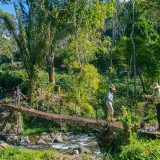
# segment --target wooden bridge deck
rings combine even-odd
[[[99,130],[103,129],[103,127],[106,123],[106,121],[102,120],[92,119],[80,117],[70,116],[61,114],[57,114],[49,113],[33,109],[32,108],[18,107],[14,105],[2,104],[2,107],[6,108],[6,109],[15,111],[20,112],[26,114],[30,116],[33,116],[38,117],[55,121],[60,122],[64,122],[68,124],[82,126],[87,128]],[[120,123],[118,122],[116,122],[111,125],[117,128],[118,127],[119,129]]]
[[[49,113],[33,109],[32,108],[18,107],[14,105],[4,104],[2,104],[2,107],[6,108],[6,109],[15,111],[23,113],[29,116],[39,117],[42,118],[54,121],[60,122],[64,122],[68,124],[82,126],[87,128],[85,129],[89,128],[97,130],[99,130],[103,129],[106,124],[106,121],[102,120],[91,119],[87,118],[72,116],[65,115],[61,114],[57,114]],[[160,136],[160,132],[158,131],[137,131],[145,135],[156,136]],[[121,128],[121,126],[120,122],[110,123],[111,126],[117,128]]]
[[[158,136],[159,138],[160,134],[160,131],[140,131],[138,132],[146,136]]]

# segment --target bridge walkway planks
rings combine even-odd
[[[32,108],[18,107],[14,105],[2,104],[2,107],[6,108],[6,109],[15,111],[20,112],[26,114],[30,116],[33,116],[42,118],[59,122],[64,122],[68,124],[82,126],[88,128],[94,129],[97,130],[101,130],[106,125],[106,121],[102,120],[91,119],[82,117],[70,116],[61,114],[57,114],[45,112],[33,109]],[[145,135],[156,136],[160,136],[160,132],[158,131],[147,131],[141,132],[143,131],[137,131]],[[113,123],[110,125],[117,128],[121,128],[121,126],[120,122],[114,122],[116,123]]]
[[[32,108],[18,107],[14,105],[2,104],[2,107],[6,108],[6,109],[15,111],[20,112],[26,114],[30,116],[33,116],[42,118],[59,122],[66,122],[67,124],[83,126],[87,128],[96,129],[101,130],[106,123],[106,121],[102,120],[91,119],[87,118],[71,116],[61,114],[57,114],[45,112],[33,109]],[[116,123],[115,124],[116,126]]]
[[[146,136],[158,136],[159,138],[160,134],[160,131],[140,131],[138,132]]]

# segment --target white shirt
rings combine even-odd
[[[154,100],[156,104],[160,103],[160,88],[158,88],[156,92],[154,91],[152,95],[146,95],[147,98],[152,99]]]
[[[112,102],[113,104],[113,93],[109,90],[106,94],[105,98],[107,102]]]

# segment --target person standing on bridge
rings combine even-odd
[[[113,95],[116,89],[114,85],[111,85],[109,88],[109,90],[105,95],[104,99],[106,106],[108,110],[107,116],[107,120],[113,123],[114,123],[113,115],[114,113],[113,103],[114,105]]]
[[[20,96],[25,97],[21,92],[19,88],[19,86],[16,86],[14,90],[15,103],[15,107],[16,106],[20,107]]]
[[[158,125],[158,129],[156,130],[160,131],[160,87],[157,82],[153,82],[153,84],[149,87],[153,90],[153,94],[151,95],[147,95],[145,94],[141,96],[144,98],[148,98],[153,100],[156,105],[157,115]]]

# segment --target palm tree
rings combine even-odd
[[[51,22],[48,18],[48,14],[50,14],[47,10],[46,12],[47,7],[45,5],[46,0],[35,0],[33,1],[26,1],[26,3],[18,1],[18,3],[14,2],[14,6],[16,14],[16,20],[12,18],[13,17],[9,15],[0,11],[0,18],[4,21],[7,28],[11,34],[15,39],[19,48],[22,61],[25,68],[28,74],[30,87],[30,94],[31,102],[34,95],[34,91],[38,74],[40,69],[43,67],[45,57],[49,47],[50,43],[50,26]]]

